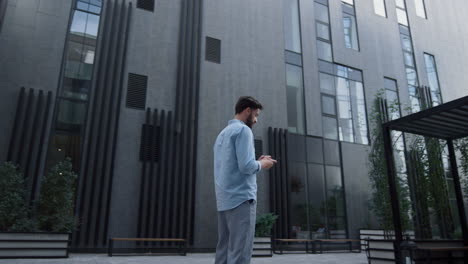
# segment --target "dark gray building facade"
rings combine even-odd
[[[258,213],[273,212],[279,215],[273,236],[285,238],[315,237],[325,230],[328,237],[357,237],[359,228],[378,226],[369,208],[371,185],[368,173],[368,154],[373,143],[370,134],[374,125],[369,119],[376,95],[383,92],[388,100],[397,101],[406,106],[397,116],[419,111],[424,98],[430,97],[432,106],[467,95],[468,71],[468,28],[464,25],[468,4],[465,0],[259,0],[255,1],[211,0],[0,0],[0,161],[13,160],[29,178],[30,200],[39,196],[42,176],[53,164],[69,156],[79,176],[75,209],[80,228],[73,234],[72,248],[83,252],[106,249],[108,237],[156,237],[187,238],[194,250],[213,250],[217,237],[212,146],[218,133],[233,116],[235,102],[239,96],[250,95],[262,102],[265,108],[253,130],[257,154],[271,154],[280,160],[277,166],[258,175]]]

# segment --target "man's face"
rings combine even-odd
[[[247,127],[248,125],[251,129],[256,122],[257,124],[257,117],[258,117],[260,113],[260,109],[253,109],[249,108],[250,113],[247,119],[246,123]]]

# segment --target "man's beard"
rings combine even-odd
[[[246,121],[246,125],[252,129],[252,128],[254,124],[253,117],[253,113],[251,113],[247,119]]]

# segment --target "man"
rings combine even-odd
[[[216,252],[215,264],[249,264],[251,259],[256,217],[256,195],[257,191],[256,174],[262,169],[269,169],[277,162],[269,156],[261,156],[259,160],[255,160],[254,140],[251,128],[256,123],[263,106],[251,96],[240,97],[235,107],[235,116],[219,134],[214,145],[214,176],[218,215],[218,242]]]

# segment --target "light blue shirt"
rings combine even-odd
[[[228,126],[223,129],[218,136],[213,148],[214,152],[214,176],[217,205],[217,211],[223,211],[233,209],[247,200],[253,199],[256,200],[257,192],[256,174],[261,170],[261,166],[260,162],[255,160],[255,154],[253,134],[250,128],[244,122],[234,119],[229,121]]]

